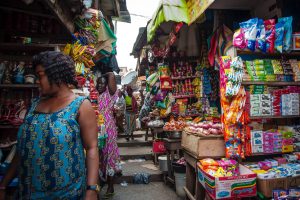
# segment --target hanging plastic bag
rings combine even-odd
[[[277,23],[275,27],[276,31],[275,49],[279,52],[282,53],[283,51],[283,47],[284,31],[284,24],[280,22],[278,23]]]
[[[271,19],[264,21],[264,22],[266,34],[266,48],[268,53],[274,53],[275,36],[275,19]]]
[[[279,18],[278,21],[279,23],[283,23],[284,25],[284,31],[283,46],[283,50],[286,51],[290,51],[292,47],[292,25],[293,17],[286,17],[282,18]]]
[[[258,29],[258,18],[254,18],[244,22],[240,23],[240,27],[242,28],[245,35],[245,37],[248,50],[249,48],[251,51],[255,51],[256,38]]]

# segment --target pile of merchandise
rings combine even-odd
[[[238,162],[236,160],[228,159],[215,160],[210,158],[205,158],[207,159],[200,160],[198,164],[198,167],[204,171],[206,173],[214,177],[225,177],[238,176],[239,174]]]
[[[245,114],[246,93],[244,88],[241,84],[243,75],[243,63],[240,57],[232,58],[228,56],[224,56],[221,58],[220,77],[220,90],[222,113],[222,124],[224,124],[224,137],[226,144],[226,157],[230,158],[244,157],[245,153],[245,148],[244,144],[245,138],[244,132],[242,127],[237,125],[246,123],[244,121],[246,113]]]
[[[276,157],[273,159],[266,159],[257,163],[253,164],[246,164],[245,166],[252,170],[255,174],[256,173],[259,179],[270,179],[277,178],[292,177],[299,176],[300,174],[300,153],[295,153],[293,154],[289,154],[285,155],[282,157]]]
[[[215,123],[211,121],[205,121],[201,122],[187,122],[187,125],[185,129],[183,129],[187,132],[198,135],[199,136],[218,136],[223,134],[222,129],[222,124],[217,122],[218,123]]]
[[[300,100],[299,102],[300,94],[300,87],[294,86],[289,86],[283,89],[277,89],[273,87],[269,87],[262,85],[253,85],[249,87],[249,99],[247,98],[246,104],[250,104],[246,107],[248,113],[252,116],[280,116],[299,115],[300,113],[299,108]]]
[[[240,29],[234,33],[233,40],[233,45],[241,49],[248,49],[252,51],[259,50],[265,53],[273,53],[276,51],[280,53],[284,51],[287,52],[292,49],[292,24],[293,18],[291,17],[278,18],[278,22],[276,25],[275,19],[271,19],[263,21],[262,19],[254,18],[244,22],[239,23]]]
[[[176,121],[175,118],[171,116],[170,119],[170,121],[165,123],[163,129],[165,131],[182,131],[186,125],[186,123],[184,119],[185,118],[179,117]]]
[[[263,59],[265,60],[259,59],[255,59],[257,60],[249,61],[245,61],[245,73],[243,79],[245,81],[280,81],[291,82],[299,80],[297,73],[298,73],[299,69],[298,62],[294,60],[288,60],[284,59],[278,60]],[[292,64],[293,62],[293,66],[292,68]]]

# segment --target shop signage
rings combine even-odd
[[[188,13],[189,21],[189,25],[191,24],[199,18],[204,12],[215,0],[186,0],[187,4]]]

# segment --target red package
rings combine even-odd
[[[155,141],[153,141],[153,152],[156,153],[165,153],[166,151],[165,146],[163,141],[157,140]]]
[[[276,34],[275,29],[275,23],[276,25],[275,19],[271,19],[264,21],[264,22],[266,33],[266,40],[267,52],[270,53],[274,53],[275,37]]]

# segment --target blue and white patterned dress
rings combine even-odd
[[[78,97],[67,106],[62,110],[49,114],[36,112],[35,110],[38,104],[39,100],[34,101],[25,119],[24,123],[19,130],[18,137],[18,153],[20,157],[19,182],[19,195],[18,199],[44,199],[42,200],[63,199],[73,200],[83,199],[86,188],[86,171],[84,150],[80,133],[80,127],[77,121],[79,107],[85,99],[84,97]]]

